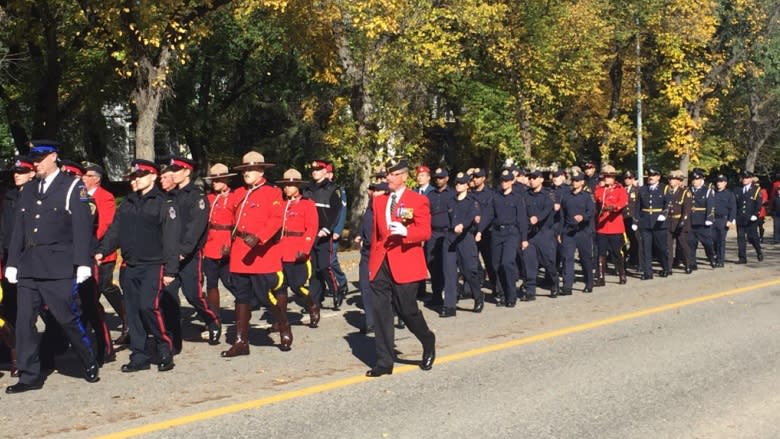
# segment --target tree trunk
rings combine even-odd
[[[146,57],[142,57],[139,61],[139,66],[135,69],[136,79],[136,86],[131,95],[131,99],[136,108],[137,116],[135,138],[135,158],[150,160],[155,160],[154,140],[157,121],[162,101],[169,93],[167,81],[167,69],[171,55],[169,46],[162,46],[156,62]]]
[[[610,108],[607,117],[608,122],[614,121],[619,117],[620,103],[622,92],[622,86],[624,74],[623,70],[624,64],[623,59],[619,51],[620,47],[615,47],[616,56],[610,67],[609,76],[612,89],[611,90]],[[601,156],[601,165],[609,164],[610,141],[611,135],[608,124],[600,150]]]
[[[526,163],[531,161],[532,155],[532,142],[533,136],[531,130],[531,122],[529,113],[526,108],[526,100],[522,90],[518,94],[518,104],[519,112],[518,117],[521,130],[521,139],[523,147],[524,157]]]

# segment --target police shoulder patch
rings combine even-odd
[[[172,206],[170,207],[169,208],[169,217],[172,219],[176,219],[176,211],[174,207]]]
[[[206,206],[205,200],[201,198],[199,202],[199,208],[200,210],[204,210]]]
[[[88,193],[85,187],[84,186],[80,186],[79,189],[79,195],[80,201],[84,201],[85,202],[89,200],[90,198]]]

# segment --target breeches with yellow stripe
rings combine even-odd
[[[310,295],[309,294],[308,284],[312,274],[312,265],[310,260],[301,263],[291,262],[283,262],[284,282],[284,287],[278,293],[286,293],[286,287],[289,287],[294,294],[305,297]]]
[[[235,290],[236,304],[250,304],[254,303],[258,300],[263,304],[270,306],[276,306],[276,301],[275,294],[282,288],[284,280],[284,276],[282,272],[275,273],[253,274],[233,273],[233,283]]]

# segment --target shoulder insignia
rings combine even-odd
[[[89,200],[90,198],[88,193],[85,187],[84,186],[80,186],[79,191],[79,195],[80,201],[84,201],[85,202]]]
[[[282,203],[280,201],[276,200],[274,201],[273,201],[272,205],[274,206],[278,206]]]
[[[172,220],[175,219],[176,219],[176,211],[174,207],[172,205],[169,209],[169,216]]]
[[[202,197],[199,202],[199,208],[200,210],[204,210],[206,206],[205,201]]]

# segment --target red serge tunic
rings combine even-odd
[[[274,239],[282,227],[284,203],[279,187],[269,186],[264,182],[259,185],[249,188],[243,187],[236,190],[233,199],[236,203],[234,208],[235,214],[235,232],[230,255],[230,272],[240,274],[269,274],[281,271],[282,266],[279,248]],[[242,238],[246,234],[254,234],[260,241],[255,247],[251,248],[246,244]]]
[[[223,253],[223,249],[229,252],[231,241],[231,235],[234,223],[234,209],[242,200],[235,200],[234,193],[229,190],[217,194],[211,192],[207,197],[210,205],[208,229],[206,242],[204,246],[203,254],[205,258],[221,260],[228,253]]]
[[[98,223],[96,233],[97,240],[100,241],[106,233],[114,218],[116,210],[116,206],[115,197],[107,190],[100,186],[98,186],[93,195],[97,212]],[[116,251],[103,257],[100,263],[114,262],[117,258]]]
[[[317,209],[314,202],[310,199],[299,197],[299,198],[287,200],[285,204],[285,212],[282,235],[279,245],[283,262],[295,262],[300,254],[307,256],[303,260],[307,260],[318,232],[319,224]]]
[[[600,234],[621,234],[625,232],[625,227],[623,219],[623,210],[628,206],[628,196],[626,190],[618,183],[609,187],[605,186],[600,186],[596,188],[595,197],[597,216],[597,222],[596,231]]]

